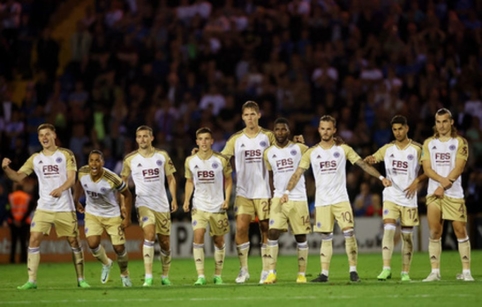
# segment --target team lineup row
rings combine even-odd
[[[416,193],[419,182],[428,179],[427,215],[430,232],[429,253],[432,269],[425,281],[440,280],[441,241],[443,220],[451,220],[457,239],[463,272],[456,278],[473,282],[470,270],[470,244],[466,229],[466,213],[461,177],[468,155],[468,143],[457,134],[450,111],[441,108],[435,115],[434,135],[420,145],[407,137],[409,128],[405,117],[397,115],[390,121],[395,140],[363,159],[348,145],[336,136],[336,119],[329,115],[321,116],[319,124],[320,143],[310,148],[303,144],[303,136],[295,136],[291,142],[289,121],[279,117],[274,124],[274,132],[259,126],[260,111],[256,101],[247,101],[242,108],[242,118],[246,127],[231,137],[221,153],[212,151],[213,137],[209,128],[200,128],[196,133],[197,150],[185,160],[185,197],[182,209],[187,212],[191,211],[193,234],[193,255],[198,277],[194,285],[206,285],[204,266],[204,236],[208,226],[215,245],[214,258],[215,262],[214,283],[221,284],[225,252],[224,236],[229,230],[227,212],[233,185],[231,157],[236,171],[236,197],[235,202],[236,230],[235,237],[240,267],[235,283],[245,283],[250,277],[248,268],[249,238],[249,224],[258,217],[261,235],[262,271],[259,284],[275,284],[279,235],[290,227],[297,243],[298,274],[295,282],[306,283],[306,267],[308,255],[307,232],[320,232],[322,240],[320,251],[321,273],[311,282],[327,282],[333,250],[332,243],[335,221],[343,232],[349,265],[349,279],[353,282],[360,282],[357,270],[358,247],[354,231],[354,219],[346,187],[346,160],[358,166],[370,175],[380,179],[383,186],[383,212],[384,232],[382,244],[383,269],[377,278],[382,281],[391,278],[391,263],[397,219],[401,225],[402,249],[401,281],[410,281],[409,272],[413,249],[412,237],[413,227],[419,224]],[[153,286],[153,264],[155,239],[159,240],[162,268],[161,285],[170,285],[169,274],[171,259],[170,245],[171,213],[179,208],[174,196],[170,204],[165,186],[166,180],[170,195],[176,195],[175,167],[167,153],[152,146],[153,136],[151,127],[140,125],[135,134],[139,149],[125,156],[120,176],[105,168],[102,152],[94,149],[89,155],[88,164],[77,170],[73,152],[56,146],[55,127],[49,123],[38,126],[38,138],[43,150],[32,155],[18,171],[11,169],[9,158],[2,159],[2,168],[11,180],[19,182],[35,171],[39,184],[39,200],[31,226],[28,250],[28,281],[17,289],[24,290],[37,288],[37,273],[40,261],[40,242],[54,224],[57,236],[66,237],[71,247],[79,287],[90,287],[84,278],[83,252],[79,243],[75,210],[85,214],[85,235],[92,254],[102,263],[101,282],[106,283],[113,265],[100,242],[103,231],[109,235],[116,254],[123,286],[133,286],[129,276],[124,230],[130,225],[133,198],[126,183],[131,176],[135,186],[135,205],[144,236],[143,255],[145,274],[143,287]],[[311,225],[303,173],[311,167],[316,186],[315,205],[315,225]],[[371,164],[384,162],[386,176],[381,175]],[[78,200],[85,194],[85,208]]]

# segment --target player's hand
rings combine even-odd
[[[185,202],[183,206],[183,211],[185,212],[189,212],[190,210],[189,206],[189,202]]]
[[[3,158],[2,163],[2,169],[4,169],[4,170],[10,165],[11,161],[9,158]]]
[[[417,193],[418,189],[418,179],[416,179],[405,189],[404,190],[405,194],[408,199],[410,199],[414,197]]]
[[[299,143],[305,144],[305,141],[303,135],[297,135],[293,137],[293,141]]]
[[[280,203],[282,204],[288,202],[289,200],[289,195],[287,194],[283,194],[283,195],[280,199]]]
[[[195,155],[199,150],[199,148],[193,148],[191,151],[191,155]]]
[[[173,213],[177,211],[178,209],[178,205],[176,200],[173,200],[171,203],[171,213]]]
[[[53,197],[58,198],[62,195],[63,190],[61,188],[57,188],[53,190],[52,190],[49,195]]]
[[[434,196],[438,198],[442,198],[444,197],[444,193],[445,191],[443,187],[442,186],[438,186],[435,190],[433,194]]]
[[[382,183],[384,187],[390,187],[392,184],[390,180],[386,178],[383,178]]]
[[[228,210],[229,206],[229,202],[226,200],[225,200],[222,205],[221,208],[223,210]]]
[[[367,156],[364,160],[364,162],[368,163],[369,164],[376,164],[376,160],[375,160],[374,156],[370,155],[371,156]]]
[[[85,214],[85,209],[80,202],[77,202],[76,204],[76,208],[78,212],[83,214],[84,212]]]
[[[131,219],[130,215],[125,217],[124,217],[121,224],[122,229],[124,229],[128,228],[131,224]]]

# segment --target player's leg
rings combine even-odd
[[[268,275],[264,281],[265,284],[271,284],[275,283],[277,279],[276,274],[276,266],[279,248],[278,240],[282,230],[287,230],[288,224],[288,218],[285,212],[289,212],[290,202],[286,203],[282,206],[280,202],[280,198],[274,198],[271,200],[270,213],[269,226],[266,253],[262,253],[264,258],[266,254],[267,262],[267,267],[262,270],[268,269]]]
[[[214,254],[215,268],[213,280],[214,284],[219,285],[224,283],[221,276],[224,265],[225,257],[225,241],[224,236],[230,232],[229,222],[228,218],[227,213],[221,213],[211,214],[209,219],[210,231],[210,236],[213,237],[214,245]]]
[[[100,276],[101,283],[105,284],[109,278],[110,271],[113,265],[113,261],[108,257],[104,248],[101,244],[101,236],[104,231],[104,228],[100,217],[86,213],[85,216],[85,235],[87,239],[87,242],[92,254],[102,265],[101,278]]]
[[[269,265],[270,262],[267,253],[267,246],[269,226],[269,199],[255,199],[254,202],[254,207],[257,215],[259,219],[259,226],[261,237],[261,246],[262,266],[262,270],[260,278],[259,284],[263,284],[267,277],[268,277]]]
[[[162,234],[158,234],[158,238],[160,245],[160,256],[162,265],[161,284],[167,286],[171,285],[171,281],[169,279],[169,275],[172,257],[171,258],[170,239],[170,235]]]
[[[74,266],[76,271],[78,287],[85,288],[90,287],[85,280],[84,275],[84,256],[82,248],[80,244],[77,220],[76,212],[54,212],[54,219],[53,223],[55,226],[56,233],[59,238],[65,236],[72,250]]]
[[[224,234],[222,235],[214,235],[213,237],[214,245],[214,256],[215,266],[214,279],[213,277],[214,284],[218,284],[218,285],[223,283],[222,277],[222,272],[224,264],[225,256],[225,245]]]
[[[306,269],[307,265],[309,248],[308,245],[307,241],[306,234],[298,234],[294,236],[297,243],[298,268],[298,273],[296,281],[298,283],[306,283]]]
[[[204,253],[204,237],[206,230],[206,225],[204,224],[195,227],[193,234],[193,256],[198,277],[194,285],[205,285],[206,281],[204,269],[205,254]],[[200,224],[200,220],[196,220],[199,224]]]
[[[292,231],[295,236],[295,239],[297,243],[298,271],[296,282],[299,283],[306,283],[306,269],[307,265],[309,248],[306,235],[311,232],[311,222],[308,207],[307,201],[293,201],[289,202],[293,206],[287,206],[288,211],[285,215],[289,216],[289,223]],[[287,203],[283,204],[283,208],[284,207]]]
[[[392,219],[383,219],[384,226],[384,230],[382,242],[382,255],[383,265],[382,272],[377,276],[378,280],[386,280],[391,278],[391,262],[394,245],[394,238],[396,230],[396,220]]]
[[[255,212],[254,208],[253,201],[243,197],[237,196],[235,202],[236,226],[235,239],[236,245],[240,266],[240,270],[238,275],[236,279],[236,283],[245,283],[250,277],[248,269],[248,256],[250,247],[249,234],[249,226],[251,222],[255,217]]]
[[[321,272],[317,278],[310,281],[312,282],[327,282],[329,277],[329,272],[330,264],[333,252],[332,239],[333,241],[333,231],[335,218],[332,212],[332,206],[319,206],[315,208],[315,219],[314,232],[320,232],[321,234],[320,260],[321,268]]]
[[[153,282],[153,270],[154,252],[154,248],[156,237],[156,229],[155,224],[151,224],[147,225],[143,225],[144,242],[142,250],[143,254],[144,266],[145,275],[144,282],[143,286],[147,287],[152,286]]]
[[[129,276],[128,263],[128,254],[124,244],[114,244],[113,242],[113,247],[115,252],[117,256],[117,261],[120,271],[121,280],[124,287],[132,287],[132,283]]]
[[[353,214],[351,206],[349,202],[343,202],[338,204],[333,205],[333,212],[336,220],[339,226],[342,230],[345,240],[345,246],[347,257],[348,257],[350,281],[359,283],[360,279],[357,272],[357,262],[358,250],[357,243],[354,231],[354,221]]]
[[[37,274],[40,261],[40,244],[42,240],[43,236],[43,232],[31,231],[30,236],[28,250],[27,264],[28,272],[28,281],[24,284],[22,286],[18,286],[17,289],[21,290],[36,289],[37,287]]]
[[[106,231],[111,239],[112,245],[117,257],[117,261],[120,271],[121,282],[124,287],[132,287],[132,283],[129,276],[128,263],[128,256],[127,251],[125,247],[126,240],[124,231],[122,227],[122,220],[120,216],[119,217],[109,218],[105,218]]]
[[[410,281],[409,273],[413,254],[414,250],[413,237],[413,227],[419,225],[418,209],[415,207],[403,207],[401,210],[401,228],[402,250],[402,262],[401,281]]]
[[[440,268],[441,246],[441,239],[443,228],[443,224],[441,206],[441,200],[436,198],[433,196],[427,198],[427,217],[429,229],[429,246],[428,248],[431,266],[431,272],[427,278],[422,281],[426,281],[424,282],[436,281],[440,280]]]
[[[467,217],[464,199],[457,199],[446,197],[445,196],[443,205],[444,210],[443,219],[452,220],[452,226],[458,242],[458,248],[462,265],[462,273],[457,275],[457,279],[468,281],[474,281],[474,280],[471,274],[471,247],[466,227]]]
[[[152,286],[153,282],[153,273],[154,250],[154,246],[156,238],[156,223],[155,216],[154,212],[146,207],[141,206],[137,208],[140,226],[143,230],[144,241],[142,249],[144,266],[145,274],[144,282],[143,286],[148,287]]]

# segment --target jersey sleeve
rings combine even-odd
[[[457,137],[459,144],[456,156],[457,159],[462,159],[465,161],[467,161],[468,160],[469,152],[467,140],[465,138],[458,136],[460,137]]]
[[[388,143],[377,150],[373,155],[377,163],[383,161],[385,156],[386,151],[389,145]]]
[[[230,138],[229,138],[224,148],[220,153],[230,158],[233,156],[234,156],[235,143],[236,137],[234,136]]]
[[[192,173],[189,167],[189,164],[193,156],[190,156],[186,158],[184,166],[185,170],[185,178],[189,179],[193,177],[192,174]]]
[[[269,147],[264,151],[263,155],[263,159],[267,169],[269,170],[267,171],[272,171],[272,167],[270,163],[269,164],[268,153],[272,147],[271,146]]]
[[[430,155],[428,145],[429,147],[429,142],[430,142],[432,138],[428,138],[430,139],[425,140],[423,145],[421,157],[421,161],[428,160],[430,160]]]
[[[37,154],[38,153],[36,153],[31,156],[27,160],[22,166],[19,170],[18,172],[26,174],[28,176],[32,173],[34,169],[34,165],[33,163],[34,159]]]
[[[341,145],[345,153],[347,160],[354,164],[359,160],[361,160],[361,158],[353,149],[353,148],[345,144]]]
[[[310,148],[303,154],[298,167],[303,169],[305,170],[309,169],[310,165],[310,157],[313,150],[313,148]]]

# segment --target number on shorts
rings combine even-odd
[[[118,235],[121,236],[124,234],[123,231],[122,227],[120,226],[118,226]]]
[[[343,212],[341,215],[344,222],[353,223],[352,220],[352,215],[350,211],[345,211],[347,212]]]
[[[458,210],[458,212],[459,212],[463,215],[465,215],[465,208],[463,204],[461,204]]]
[[[410,208],[408,209],[409,219],[414,220],[416,219],[417,215],[417,208]]]
[[[306,216],[305,218],[305,216],[301,216],[303,226],[304,225],[310,224],[310,216]]]
[[[218,228],[221,229],[225,228],[229,226],[229,222],[227,218],[226,218],[222,220],[219,220],[218,223]]]
[[[263,212],[268,212],[269,210],[269,203],[266,201],[264,201],[261,203]]]

